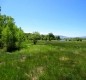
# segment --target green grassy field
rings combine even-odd
[[[13,53],[5,52],[2,50],[0,50],[0,80],[86,80],[86,43],[85,41],[81,42],[62,42],[52,41],[50,42],[39,42],[37,43],[39,44],[35,45],[28,44],[28,47],[23,49],[19,51],[11,52]]]

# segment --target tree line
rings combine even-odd
[[[47,41],[48,39],[48,41],[55,40],[60,40],[61,39],[60,36],[56,36],[52,33],[48,33],[47,35],[41,34],[38,32],[34,32],[32,33],[24,33],[27,39],[28,40],[32,40],[34,45],[35,44],[36,44],[38,40],[43,40]]]
[[[48,41],[55,40],[60,40],[60,36],[56,36],[52,33],[50,33],[46,35],[42,35],[38,32],[28,33],[24,33],[24,31],[20,28],[22,27],[18,27],[15,23],[14,18],[10,17],[12,16],[0,15],[0,48],[2,48],[6,51],[12,51],[21,49],[23,47],[23,43],[27,40],[30,40],[34,43],[32,44],[36,44],[38,40],[50,40]]]
[[[2,48],[6,51],[10,51],[19,50],[22,48],[23,48],[25,42],[31,40],[34,45],[37,44],[38,40],[43,40],[47,41],[48,39],[48,41],[55,40],[61,40],[60,36],[57,36],[52,33],[49,33],[45,35],[44,34],[40,34],[39,32],[28,33],[24,33],[24,31],[20,28],[22,27],[18,27],[15,23],[15,22],[14,18],[10,17],[12,16],[0,15],[0,48]],[[82,39],[77,37],[75,38],[69,38],[63,39],[66,41],[82,41]]]

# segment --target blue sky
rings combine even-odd
[[[15,20],[17,26],[22,27],[22,28],[24,31],[25,32],[32,32],[37,31],[41,33],[42,34],[46,34],[50,32],[51,32],[56,35],[62,35],[71,37],[80,36],[86,36],[86,0],[0,0],[0,4],[2,7],[2,14],[5,14],[13,17]]]

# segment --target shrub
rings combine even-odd
[[[3,23],[3,26],[2,26],[3,27],[0,34],[0,46],[2,46],[3,48],[5,48],[6,51],[13,51],[17,49],[20,49],[21,48],[21,45],[24,39],[24,33],[23,33],[23,30],[21,28],[19,28],[15,25],[14,19],[8,16],[7,17],[5,16],[6,18],[4,19],[6,23]],[[3,43],[3,46],[2,46]],[[6,25],[5,24],[6,24]],[[5,26],[4,26],[5,25]]]

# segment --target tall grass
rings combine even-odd
[[[86,48],[86,42],[61,42],[53,41],[49,42],[43,41],[39,41],[37,45],[29,45],[29,43],[27,48],[23,48],[22,50],[10,53],[1,51],[0,54],[0,80],[86,80]]]

